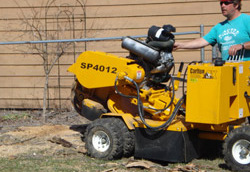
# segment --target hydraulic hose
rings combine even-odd
[[[162,130],[168,127],[175,117],[176,116],[179,109],[184,102],[184,96],[180,99],[179,100],[176,105],[174,110],[170,117],[166,122],[159,126],[155,127],[150,126],[146,121],[144,117],[144,111],[142,102],[140,98],[140,90],[138,85],[135,81],[130,78],[126,76],[124,78],[128,80],[134,84],[136,88],[137,94],[137,96],[135,96],[125,95],[118,90],[117,85],[118,78],[116,78],[115,83],[115,89],[118,94],[124,97],[131,98],[136,98],[137,100],[138,112],[141,120],[146,127],[153,130]],[[174,97],[174,95],[173,95],[170,102],[166,109],[172,104]],[[157,110],[157,109],[152,108],[152,109]],[[163,109],[160,110],[163,111]],[[173,78],[172,81],[173,83]]]
[[[172,94],[170,102],[166,107],[162,109],[158,109],[150,107],[145,107],[143,108],[151,109],[157,111],[158,111],[158,113],[162,112],[169,108],[173,102],[174,100],[175,95],[175,91],[176,90],[172,89]],[[138,97],[136,96],[125,95],[122,93],[117,89],[117,85],[118,77],[116,77],[115,84],[115,89],[118,94],[124,97],[129,98],[134,98],[138,99]],[[131,79],[129,77],[125,76],[125,79],[129,80],[131,82],[136,86],[137,90],[140,90],[137,83]],[[172,86],[174,89],[174,78],[172,76],[171,80]],[[138,96],[138,91],[137,94]]]

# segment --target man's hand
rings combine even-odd
[[[178,49],[180,49],[181,45],[181,43],[179,42],[175,42],[173,48],[174,51]]]
[[[229,53],[228,51],[229,55],[233,56],[237,54],[237,51],[241,50],[243,47],[241,44],[236,44],[238,45],[234,45],[229,48]]]

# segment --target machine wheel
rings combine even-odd
[[[109,160],[117,159],[122,157],[123,149],[123,140],[121,136],[122,135],[121,128],[120,128],[118,123],[117,122],[118,119],[112,118],[102,118],[94,121],[90,124],[89,125],[85,133],[85,146],[87,150],[87,152],[91,157]]]
[[[125,157],[129,157],[133,155],[134,154],[135,144],[135,135],[134,131],[130,131],[125,124],[121,119],[118,119],[118,123],[121,128],[123,139],[123,156]]]
[[[82,92],[82,87],[80,83],[76,80],[75,80],[72,86],[71,91],[71,101],[74,108],[77,112],[78,113],[81,115],[82,108],[84,97],[83,93],[82,95],[83,90]]]
[[[223,147],[223,149],[224,159],[227,165],[234,171],[246,171],[250,169],[250,126],[245,126],[238,128],[231,131],[225,140]]]

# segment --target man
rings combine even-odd
[[[237,51],[245,49],[244,57],[244,61],[250,60],[250,16],[246,14],[240,13],[241,7],[241,0],[220,0],[221,11],[223,16],[227,18],[226,20],[214,26],[208,34],[201,38],[196,39],[188,42],[176,42],[174,45],[174,49],[193,49],[200,48],[204,47],[208,45],[214,45],[218,42],[219,49],[221,52],[223,60],[226,60],[233,56],[237,54]]]

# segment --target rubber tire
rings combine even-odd
[[[234,144],[238,141],[243,139],[249,141],[250,143],[250,126],[243,126],[239,128],[237,128],[235,129],[230,132],[225,140],[224,144],[223,145],[223,151],[224,159],[228,167],[232,169],[230,170],[237,171],[249,171],[250,169],[250,163],[248,164],[241,164],[237,162],[234,158],[232,154],[232,149]]]
[[[102,118],[96,120],[89,124],[89,125],[86,130],[85,135],[85,147],[89,156],[100,159],[109,160],[113,160],[121,158],[123,154],[123,140],[121,136],[122,134],[121,129],[118,124],[117,119],[113,118]],[[110,145],[108,149],[104,152],[101,152],[94,148],[92,141],[92,139],[96,131],[101,131],[105,133],[109,137],[110,141]]]
[[[135,134],[134,130],[129,130],[126,125],[123,121],[123,120],[118,118],[118,119],[117,123],[118,122],[122,132],[123,144],[123,156],[125,157],[129,157],[133,155],[134,154],[135,146]]]

